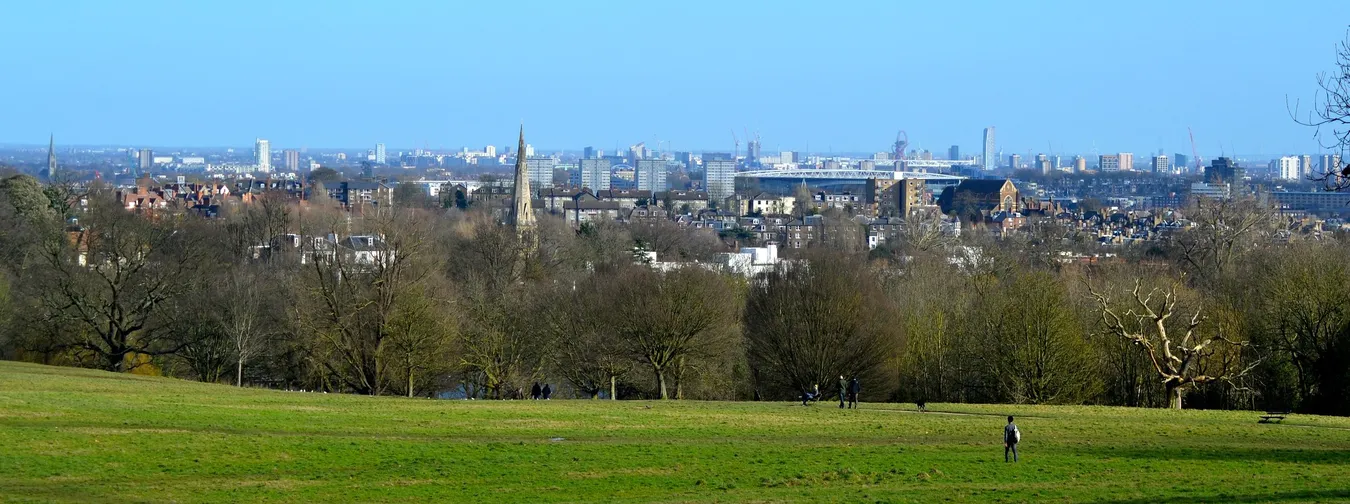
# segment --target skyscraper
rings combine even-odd
[[[718,156],[715,160],[705,153],[704,160],[704,186],[711,201],[720,203],[734,194],[734,187],[736,168],[736,162],[727,155]]]
[[[56,157],[54,151],[54,133],[49,139],[49,147],[47,165],[48,165],[47,174],[49,180],[56,180],[58,175],[57,168]]]
[[[1021,159],[1020,155],[1016,154],[1009,155],[1009,168],[1015,170],[1020,168],[1021,163]]]
[[[662,159],[645,159],[637,161],[636,172],[636,184],[638,190],[644,190],[648,191],[659,192],[668,190],[666,160]]]
[[[1204,176],[1206,182],[1212,184],[1228,183],[1233,184],[1240,183],[1245,176],[1245,170],[1241,168],[1238,164],[1229,158],[1225,157],[1218,157],[1211,161],[1211,165],[1206,168]]]
[[[290,172],[299,172],[299,152],[292,149],[288,149],[283,151],[284,164],[287,171]]]
[[[1313,172],[1313,165],[1311,155],[1304,155],[1300,156],[1300,174],[1302,178],[1306,178],[1312,176]]]
[[[592,159],[596,158],[596,152],[594,148],[590,146],[588,146],[583,149],[583,154],[582,159]]]
[[[1296,180],[1300,178],[1301,167],[1299,157],[1291,156],[1285,156],[1271,161],[1271,170],[1274,175],[1285,180]]]
[[[959,146],[953,145],[949,148],[948,155],[948,160],[960,160],[960,153]]]
[[[377,143],[375,150],[375,163],[381,165],[386,164],[386,151],[385,144],[381,143]]]
[[[1152,173],[1157,174],[1170,174],[1172,170],[1169,158],[1165,155],[1160,154],[1152,157],[1151,166]]]
[[[267,173],[271,171],[270,159],[270,142],[266,139],[256,139],[254,152],[255,158],[255,164],[257,171]]]
[[[1119,163],[1119,169],[1122,171],[1134,171],[1133,166],[1133,153],[1118,153]]]
[[[1171,160],[1171,163],[1177,173],[1188,173],[1191,160],[1187,155],[1179,153],[1175,153]]]
[[[510,223],[516,231],[518,236],[524,239],[526,234],[533,236],[532,232],[535,226],[535,218],[531,203],[532,193],[530,189],[529,174],[526,156],[524,156],[525,144],[522,125],[520,130],[514,176],[513,205],[510,216]]]
[[[556,165],[556,160],[551,157],[529,157],[527,153],[527,164],[532,189],[552,187]],[[527,152],[529,149],[527,145]]]
[[[611,179],[610,173],[611,161],[608,159],[583,159],[579,161],[580,185],[593,191],[609,190]]]
[[[983,170],[988,171],[994,170],[997,166],[997,154],[995,140],[995,128],[992,126],[984,129],[983,156]]]
[[[140,149],[138,157],[138,166],[139,170],[137,173],[133,173],[134,176],[138,176],[148,174],[153,165],[153,150],[146,148],[144,149]]]

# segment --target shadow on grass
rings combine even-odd
[[[1305,490],[1256,494],[1229,494],[1212,497],[1184,496],[1166,497],[1151,497],[1093,501],[1104,504],[1173,504],[1206,502],[1245,503],[1288,502],[1340,502],[1350,498],[1350,489],[1326,489],[1324,490]]]
[[[1213,448],[1117,448],[1094,447],[1073,450],[1076,454],[1110,458],[1125,458],[1160,463],[1177,460],[1213,462],[1259,462],[1344,465],[1350,464],[1350,451],[1329,449],[1265,449],[1217,447]]]

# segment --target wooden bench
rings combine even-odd
[[[1290,411],[1269,411],[1260,417],[1259,423],[1276,423],[1280,422],[1286,418]]]

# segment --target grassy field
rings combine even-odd
[[[912,405],[867,404],[848,412],[826,403],[808,407],[779,403],[629,402],[564,401],[536,402],[436,401],[240,389],[168,379],[0,362],[0,502],[280,502],[303,501],[428,502],[741,502],[826,501],[849,502],[1325,502],[1350,501],[1350,419],[1294,415],[1282,425],[1257,424],[1254,412],[1157,411],[1118,408],[932,405],[930,414],[914,414]],[[1024,436],[1021,464],[1004,464],[1000,436],[1005,414],[1016,414]]]

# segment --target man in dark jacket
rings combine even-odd
[[[1020,441],[1020,432],[1017,426],[1015,425],[1013,416],[1007,416],[1008,422],[1004,430],[1005,452],[1005,463],[1009,461],[1009,456],[1011,453],[1011,462],[1018,462],[1017,445]]]
[[[857,408],[858,397],[861,388],[860,383],[855,376],[849,383],[849,408],[853,409]]]
[[[539,400],[542,392],[539,382],[535,382],[531,390],[531,396],[532,400]]]
[[[845,379],[843,375],[840,375],[838,384],[838,388],[840,404],[840,409],[845,408],[847,398],[848,388],[848,383]]]
[[[543,401],[544,400],[550,400],[552,391],[550,384],[545,384],[541,391]]]

